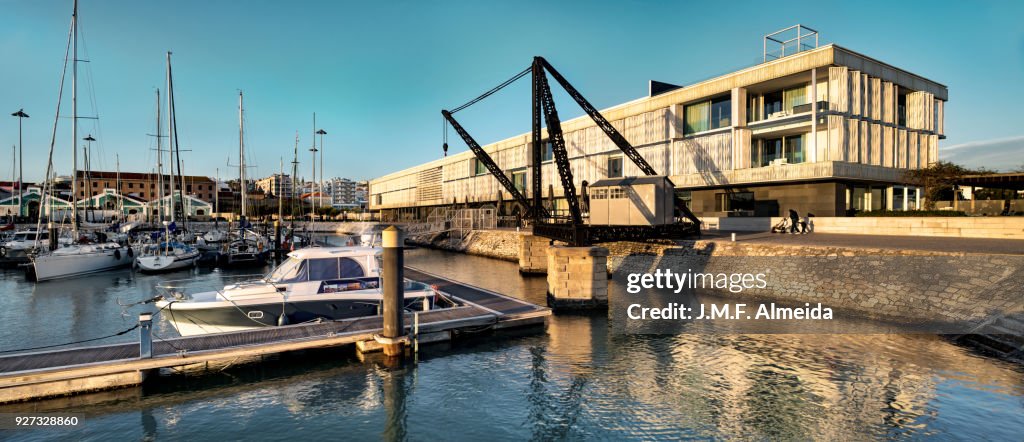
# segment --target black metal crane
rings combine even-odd
[[[471,149],[477,158],[515,199],[527,209],[528,215],[534,219],[534,234],[566,242],[575,245],[586,245],[596,242],[659,237],[700,235],[700,221],[683,202],[676,200],[675,207],[690,223],[664,226],[589,226],[584,222],[569,160],[562,129],[545,71],[550,74],[631,161],[647,176],[658,175],[654,169],[610,122],[544,58],[535,56],[531,67],[478,97],[451,111],[443,110],[442,114]],[[532,73],[532,201],[526,199],[491,158],[458,122],[451,115],[474,104],[523,77],[527,73]],[[568,219],[553,217],[542,205],[541,165],[543,161],[542,115],[547,125],[548,141],[551,145],[553,159],[559,174],[569,212]]]

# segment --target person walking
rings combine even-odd
[[[790,229],[790,234],[794,234],[798,233],[799,217],[798,213],[795,210],[791,209],[789,211],[789,217],[791,222]]]
[[[800,219],[800,226],[801,230],[800,232],[801,234],[805,234],[809,233],[809,223],[810,213],[807,213],[805,216]]]

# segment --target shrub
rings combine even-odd
[[[856,217],[962,217],[967,215],[964,211],[945,210],[914,210],[912,211],[876,211],[858,212],[853,215]]]

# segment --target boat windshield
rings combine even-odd
[[[268,277],[269,280],[276,283],[283,283],[301,281],[306,281],[306,277],[305,260],[298,259],[293,257],[290,257],[278,266]]]

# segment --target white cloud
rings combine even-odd
[[[968,167],[974,168],[983,167],[994,170],[1005,171],[1024,165],[1024,136],[1016,136],[998,139],[974,141],[939,148],[939,156],[941,160],[953,162]]]

